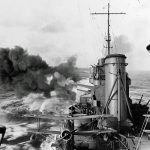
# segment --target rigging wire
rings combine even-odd
[[[113,28],[113,24],[111,24],[110,29],[111,29],[111,33],[113,38],[111,39],[113,39],[112,44],[114,45],[111,45],[115,47],[115,50],[112,46],[112,52],[115,52],[120,51],[120,49],[118,49],[117,44],[115,40],[115,37],[118,37],[114,34],[113,30],[114,32]],[[119,24],[116,25],[117,30],[120,26],[120,24],[122,24],[124,19],[120,19]],[[131,3],[128,3],[128,8],[130,4]],[[110,17],[110,23],[112,21]],[[111,0],[108,1],[110,2]],[[112,17],[113,17],[113,16],[112,15]],[[122,48],[121,50],[122,51]]]
[[[103,37],[103,50],[102,48],[103,52],[102,50],[104,56],[108,55],[107,54],[107,48],[106,50],[107,46],[106,38],[107,40],[107,35],[106,30]],[[104,10],[108,8],[108,5],[105,5],[102,9]]]
[[[101,51],[101,53],[104,57],[105,54],[104,49],[105,47],[104,46],[106,42],[105,41],[104,36],[105,38],[105,32],[104,34],[101,30],[101,28],[105,28],[101,26],[100,28],[100,22],[99,24],[96,18],[95,20],[95,18],[92,14],[91,18],[92,24],[95,23],[97,31],[95,29],[96,34],[99,33],[102,35],[100,36],[98,36],[98,41],[102,41],[102,40],[103,38],[103,42],[102,42],[103,44],[102,43],[103,46],[100,51]],[[105,9],[106,7],[107,6],[103,6],[102,9]],[[95,28],[94,26],[93,29]],[[99,48],[99,43],[98,46]],[[99,37],[103,37],[101,38]]]
[[[95,22],[95,27],[94,25],[93,27],[93,29],[95,33],[96,36],[98,32],[99,33],[100,33],[102,38],[103,37],[104,37],[103,33],[101,32],[99,23],[97,21],[93,15],[91,15],[91,18],[90,16],[92,24],[93,26],[94,24]],[[98,37],[98,42],[101,41],[101,39],[99,35],[100,34],[98,34],[97,39]],[[100,44],[98,43],[98,50],[100,48]],[[91,9],[90,12],[91,14]],[[94,29],[96,29],[95,31]]]
[[[101,35],[102,39],[104,37],[104,33],[100,30],[101,28],[100,29],[100,25],[97,20],[98,19],[95,19],[96,27],[97,27],[97,31],[99,31]],[[99,39],[100,41],[100,37],[99,35]],[[93,17],[94,19],[94,16]],[[93,21],[94,21],[94,20],[93,19]]]
[[[93,26],[93,22],[92,21],[94,20],[93,16],[90,15],[90,20],[92,23]],[[93,48],[95,48],[94,45],[93,41],[92,44]],[[91,15],[91,11],[89,7],[89,9]],[[94,30],[93,31],[96,33],[96,31]],[[92,28],[93,30],[94,28],[95,27]]]
[[[115,35],[113,31],[113,29],[112,25],[110,26],[111,30],[113,39],[113,45],[111,45],[114,46],[117,51],[117,45],[115,39],[116,36]],[[115,51],[113,48],[113,47],[112,48],[112,50]],[[111,20],[110,21],[111,23]]]
[[[94,30],[96,26],[95,34],[96,32],[96,34],[99,33],[101,34],[98,34],[98,43],[99,41],[98,46],[99,48],[102,56],[105,56],[106,54],[106,45],[105,47],[106,43],[106,39],[105,41],[106,33],[104,27],[104,26],[99,23],[98,24],[98,20],[94,18],[97,18],[93,16],[95,15],[91,15],[92,20],[91,18],[92,24],[95,24],[95,27],[93,27]],[[105,6],[104,4],[101,8],[102,10],[106,10],[107,6],[108,7],[107,3]],[[100,2],[101,1],[97,0],[97,4],[100,4]],[[101,40],[102,42],[101,46],[102,45],[101,47],[99,43],[100,43]],[[104,29],[103,31],[101,30]]]
[[[89,15],[91,28],[93,32],[92,36],[93,34],[93,40],[95,36],[96,39],[95,42],[96,40],[95,44],[92,40],[91,43],[94,50],[98,51],[97,55],[95,56],[99,56],[99,45],[97,41],[97,38],[99,42],[99,36],[97,35],[97,31],[95,29],[97,28],[95,27],[93,22],[95,21],[95,17],[94,19],[93,15],[91,15],[92,11],[91,10],[89,5],[89,11],[90,17]]]

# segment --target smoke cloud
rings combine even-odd
[[[58,94],[58,96],[63,97],[67,98],[65,99],[70,99],[75,100],[75,96],[76,94],[77,93],[73,92],[74,84],[74,82],[76,82],[80,80],[80,77],[78,73],[78,68],[75,67],[76,63],[76,56],[73,56],[69,58],[68,59],[66,63],[63,63],[58,66],[52,69],[55,71],[53,75],[53,79],[51,81],[50,86],[51,90],[57,90]]]
[[[116,53],[127,54],[131,52],[132,52],[132,46],[127,37],[123,35],[121,35],[119,36],[114,38],[112,45],[113,47],[111,51],[112,53]]]
[[[129,64],[127,68],[129,69],[127,70],[131,70],[135,69],[135,63],[133,57],[134,59],[133,46],[132,44],[127,37],[123,35],[121,35],[119,36],[114,38],[114,39],[112,43],[113,48],[111,49],[111,53],[114,54],[123,54],[127,56],[127,58],[126,62]]]
[[[41,31],[48,33],[55,33],[64,32],[66,30],[63,24],[59,21],[57,21],[44,25],[41,29]]]
[[[67,82],[73,81],[72,82],[79,80],[79,77],[76,71],[75,64],[76,62],[76,58],[74,57],[69,58],[67,62],[59,65],[60,66],[54,67],[50,67],[40,56],[30,55],[22,47],[16,46],[16,47],[11,49],[9,48],[0,48],[0,84],[7,90],[11,90],[15,91],[16,95],[20,97],[26,96],[30,93],[43,93],[46,97],[50,96],[50,92],[53,90],[64,87],[66,88],[66,89],[68,93],[72,87],[68,86]],[[47,76],[51,76],[52,80],[48,84],[47,80]],[[59,83],[64,82],[63,86]],[[55,74],[59,74],[59,76],[57,75]]]
[[[60,64],[59,66],[55,67],[55,70],[59,72],[61,74],[66,78],[72,77],[71,78],[72,80],[77,81],[80,79],[77,71],[77,68],[75,67],[76,63],[76,58],[77,60],[76,56],[71,56],[73,57],[68,58],[67,62],[65,63]]]

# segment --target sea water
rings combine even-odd
[[[130,98],[134,100],[133,101],[137,102],[136,101],[136,100],[138,101],[141,97],[143,94],[143,101],[141,102],[145,103],[143,102],[148,102],[148,101],[150,98],[150,71],[138,71],[134,72],[129,72],[129,77],[131,78],[130,93]]]

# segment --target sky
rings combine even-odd
[[[97,59],[105,56],[106,52],[105,48],[106,44],[105,40],[107,31],[107,16],[103,15],[91,15],[91,12],[107,12],[107,5],[110,1],[110,12],[125,12],[127,15],[112,15],[110,20],[111,26],[111,38],[113,47],[112,51],[122,52],[128,57],[127,60],[129,64],[128,67],[129,70],[150,70],[149,63],[150,65],[150,54],[146,51],[146,47],[150,42],[150,0],[75,0],[0,0],[0,47],[9,47],[11,48],[17,45],[22,47],[28,50],[29,54],[40,55],[50,66],[57,65],[71,56],[77,56],[77,67],[87,67],[97,63]]]

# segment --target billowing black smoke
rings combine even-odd
[[[45,94],[49,93],[50,89],[46,82],[45,72],[49,71],[50,73],[51,68],[49,67],[45,61],[44,62],[40,56],[28,55],[27,51],[26,51],[22,48],[18,46],[15,46],[17,47],[11,49],[7,48],[0,48],[0,83],[8,90],[14,90],[18,96],[23,96],[28,94],[31,92],[44,92]]]
[[[79,80],[80,78],[77,71],[77,68],[75,67],[76,63],[76,56],[71,56],[73,57],[68,58],[67,62],[65,63],[60,64],[59,66],[55,67],[55,70],[61,74],[66,78],[71,78],[74,82],[75,80],[75,82]]]
[[[46,76],[48,75],[52,75],[52,77],[55,72],[58,72],[64,76],[66,78],[70,77],[72,80],[76,81],[78,80],[78,76],[74,70],[75,60],[73,57],[69,58],[67,63],[62,64],[57,67],[50,67],[45,61],[44,62],[40,56],[30,55],[27,52],[27,51],[22,48],[18,46],[15,46],[17,47],[11,49],[7,48],[0,48],[0,84],[7,90],[11,90],[15,91],[16,95],[20,97],[22,97],[29,94],[30,93],[34,92],[35,93],[44,93],[45,96],[50,96],[50,91],[54,90],[53,82],[51,82],[50,86],[47,82],[47,80]],[[55,78],[53,78],[54,81],[58,80]]]
[[[55,90],[59,91],[59,96],[64,97],[67,99],[70,99],[75,100],[75,92],[72,91],[74,84],[74,82],[76,82],[80,80],[80,78],[78,70],[75,65],[76,65],[76,58],[77,57],[73,56],[69,58],[66,63],[62,63],[54,68],[53,69],[54,73],[53,74],[53,78],[50,85],[51,90]]]

